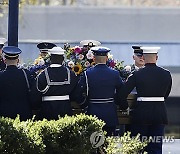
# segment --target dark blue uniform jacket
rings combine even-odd
[[[1,72],[0,77],[0,90],[1,88],[0,95],[0,116],[11,117],[9,118],[14,118],[19,114],[21,119],[24,120],[25,120],[32,117],[31,109],[31,105],[29,93],[29,88],[24,74],[22,70],[17,68],[18,67],[11,65],[13,66],[8,66],[4,72]],[[29,71],[25,70],[29,84],[31,87],[31,80]]]
[[[88,96],[84,102],[84,96],[86,92],[87,87],[85,74],[82,76],[78,85],[80,91],[79,92],[80,95],[76,95],[78,96],[79,103],[85,107],[87,106],[87,114],[94,115],[106,122],[106,126],[111,127],[116,126],[118,123],[117,111],[116,104],[114,103],[120,104],[119,100],[117,97],[116,93],[119,91],[123,84],[118,72],[109,68],[104,64],[99,64],[92,68],[91,68],[86,71],[88,83]]]
[[[137,93],[137,97],[141,97],[150,98],[148,97],[156,98],[161,97],[165,99],[169,96],[170,90],[171,92],[172,80],[171,75],[169,71],[157,66],[157,65],[153,63],[148,63],[150,64],[146,64],[144,68],[139,69],[139,71],[135,71],[129,78],[122,91],[122,93],[118,94],[122,97],[126,98],[128,94],[132,91],[134,87],[136,87]],[[164,101],[137,101],[137,105],[136,107],[131,113],[133,119],[133,123],[140,124],[167,124],[168,122],[167,113]]]
[[[74,72],[70,71],[70,70],[63,66],[59,66],[61,67],[49,67],[44,70],[37,78],[37,81],[36,90],[38,89],[39,90],[38,94],[34,94],[34,103],[36,103],[36,107],[37,109],[39,105],[40,107],[40,117],[42,118],[53,119],[57,119],[58,115],[63,116],[66,114],[71,115],[72,115],[72,110],[70,101],[74,100],[74,90],[77,84],[78,80],[78,79]],[[45,97],[50,97],[48,96],[53,96],[53,98],[56,98],[56,96],[69,96],[69,100],[59,100],[43,101],[44,96]],[[49,78],[49,79],[51,83],[48,84],[46,76],[46,72],[48,74]],[[34,92],[34,87],[33,90]]]

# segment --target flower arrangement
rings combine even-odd
[[[30,71],[31,75],[35,77],[40,73],[48,66],[49,66],[50,62],[50,56],[51,55],[47,54],[43,56],[41,55],[39,55],[38,58],[35,59],[34,62],[31,60],[28,61],[28,62],[20,64],[19,65],[18,67],[24,69],[26,69]]]
[[[67,60],[66,65],[73,71],[78,75],[80,74],[88,68],[93,67],[95,64],[94,60],[93,62],[93,57],[94,57],[93,53],[88,46],[86,47],[80,47],[78,46],[72,47],[71,48],[69,44],[65,44],[64,46],[66,58]],[[127,77],[131,74],[131,66],[124,66],[124,61],[120,61],[113,59],[113,55],[108,53],[108,55],[107,66],[118,71],[119,71],[121,77],[123,81],[126,81]]]
[[[71,47],[66,45],[64,48],[66,50],[65,54],[67,59],[66,65],[70,68],[78,75],[80,74],[88,68],[94,65],[95,64],[93,60],[94,55],[93,54],[89,47],[78,47],[80,46]]]
[[[44,54],[40,54],[38,58],[36,60],[35,58],[34,65],[40,65],[41,66],[45,64],[50,63],[50,55],[48,54],[42,55]]]
[[[131,73],[132,69],[131,71],[131,66],[124,66],[124,61],[120,61],[116,60],[113,59],[113,55],[109,54],[108,53],[108,57],[107,66],[108,66],[113,69],[117,70],[120,74],[121,77],[123,81],[126,81],[128,77]]]
[[[45,64],[45,63],[44,59],[40,56],[38,58],[34,60],[34,65],[40,65],[41,66]]]

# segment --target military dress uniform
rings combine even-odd
[[[42,71],[50,65],[50,61],[47,59],[45,58],[47,57],[41,57],[44,62],[44,64],[40,65],[41,64],[36,64],[33,66],[29,68],[29,70],[31,74],[34,78]],[[57,46],[53,43],[46,42],[42,42],[38,44],[37,43],[37,48],[40,50],[41,54],[48,54],[48,50],[54,48],[52,47],[56,47]]]
[[[117,108],[115,103],[119,103],[120,102],[115,102],[115,100],[119,100],[117,98],[116,92],[118,92],[122,86],[123,84],[118,71],[113,70],[110,68],[105,64],[96,64],[95,67],[87,69],[81,77],[78,86],[79,90],[78,95],[77,94],[79,100],[78,101],[84,108],[87,107],[86,112],[89,115],[96,115],[98,118],[103,120],[106,124],[104,128],[107,132],[107,135],[112,135],[112,133],[115,133],[115,129],[118,124]],[[110,49],[103,47],[93,47],[91,49],[96,56],[106,56]]]
[[[126,124],[125,127],[125,131],[131,131],[130,126],[131,128],[131,111],[132,113],[135,107],[136,107],[137,103],[136,98],[137,100],[137,94],[136,87],[135,87],[128,96],[127,98],[128,106],[129,106],[128,111],[130,116],[129,117],[129,124]],[[135,46],[132,46],[134,54],[134,56],[137,55],[135,56],[142,57],[143,55],[143,50],[139,48],[142,46],[133,45]],[[130,75],[134,73],[134,72],[139,70],[139,66],[138,68],[135,64],[137,63],[135,62],[136,63],[130,66],[131,68]],[[127,82],[127,77],[126,80]]]
[[[143,55],[143,49],[142,51],[141,46],[132,46],[132,47],[134,50],[134,55],[135,53],[137,57],[138,56],[142,57]],[[134,72],[139,70],[141,68],[137,67],[134,63],[132,66],[131,64],[131,74],[135,73]],[[134,97],[136,100],[137,96],[137,93],[136,86],[131,92],[130,94],[135,96]],[[135,99],[133,104],[131,104],[130,109],[130,113],[136,105],[136,101]]]
[[[78,80],[78,79],[74,72],[70,71],[67,67],[57,64],[52,64],[47,68],[37,77],[36,86],[37,90],[40,92],[42,101],[41,100],[40,109],[40,117],[43,118],[50,119],[58,119],[58,115],[63,116],[66,114],[68,115],[72,115],[71,100],[73,100],[74,96],[73,90],[74,90],[77,84]],[[54,54],[60,55],[64,55],[64,51],[62,48],[58,47],[54,47],[53,49],[49,50],[51,55]]]
[[[0,116],[2,116],[12,118],[16,118],[17,114],[19,114],[21,120],[25,120],[31,118],[32,118],[31,104],[30,97],[30,90],[32,81],[30,76],[30,72],[26,70],[16,68],[18,67],[14,65],[9,65],[0,75],[0,90],[1,88],[0,97]],[[18,58],[18,56],[21,52],[22,51],[18,48],[13,46],[8,46],[3,48],[3,53],[5,54],[5,58],[8,59]]]
[[[139,133],[143,136],[147,136],[147,137],[151,136],[154,137],[158,136],[162,137],[164,134],[164,125],[168,123],[167,114],[165,103],[165,99],[169,96],[170,90],[171,92],[172,80],[171,75],[169,71],[158,66],[154,63],[146,63],[144,68],[139,69],[139,71],[134,72],[128,79],[128,80],[125,84],[123,91],[124,96],[127,96],[136,86],[137,94],[137,104],[135,109],[131,112],[132,120],[133,124],[131,126],[131,131],[133,136],[138,134]],[[162,139],[160,143],[150,143],[146,149],[148,153],[157,154],[161,154],[162,152]],[[159,48],[148,47],[142,47],[143,51],[143,54],[151,53],[156,54]]]

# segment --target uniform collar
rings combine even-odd
[[[8,65],[6,69],[17,69],[17,66],[15,65],[9,65],[9,67]]]
[[[63,65],[57,64],[51,64],[50,67],[61,67]]]
[[[94,66],[107,66],[107,65],[103,63],[99,63]]]
[[[145,66],[156,66],[156,63],[146,63]]]
[[[106,68],[108,66],[105,64],[97,64],[96,63],[95,68]]]

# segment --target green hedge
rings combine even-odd
[[[75,153],[82,154],[88,154],[96,150],[92,148],[90,141],[90,137],[93,132],[97,131],[101,131],[105,123],[95,117],[82,114],[74,116],[70,117],[71,116],[66,116],[63,118],[59,118],[59,120],[53,120],[49,121],[45,119],[42,121],[37,121],[29,120],[20,122],[19,117],[14,120],[7,118],[0,118],[0,153],[3,154],[77,154]]]
[[[106,146],[104,147],[105,153],[110,154],[146,154],[148,153],[144,151],[145,147],[148,145],[148,141],[147,140],[142,142],[140,139],[140,134],[134,137],[130,137],[131,132],[125,132],[123,136],[119,137],[110,137],[106,138]]]

